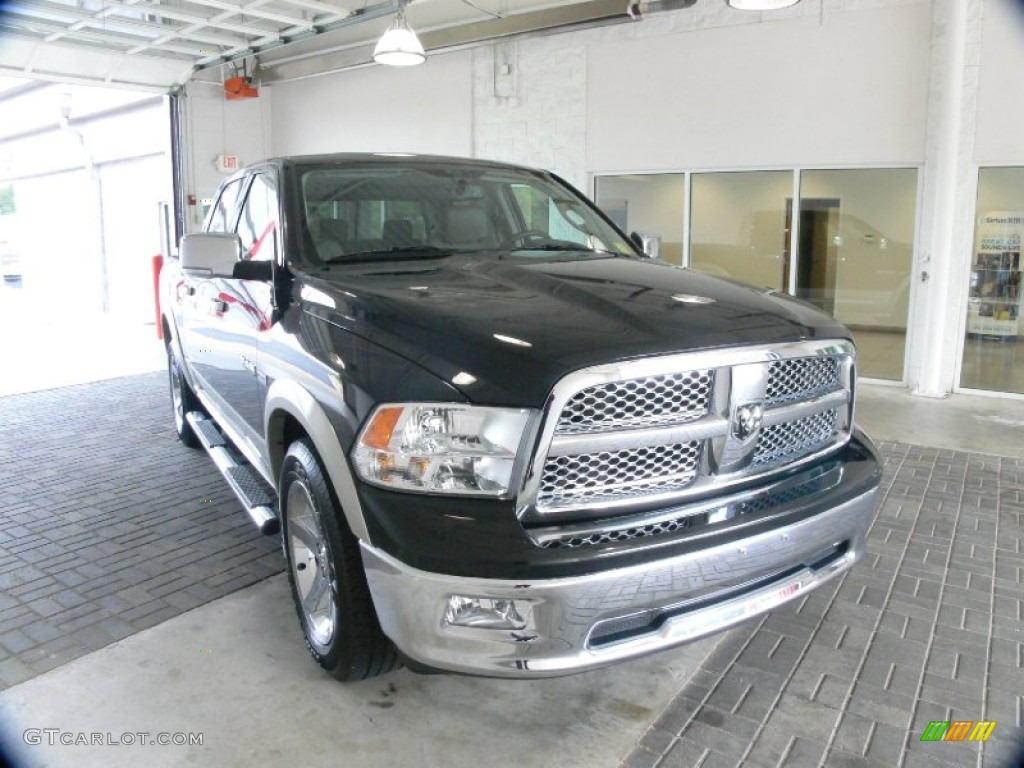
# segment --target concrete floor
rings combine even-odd
[[[416,675],[404,670],[364,683],[343,685],[322,674],[306,654],[284,574],[194,610],[5,692],[0,698],[8,744],[18,743],[25,728],[60,728],[65,731],[110,734],[120,742],[124,733],[148,732],[147,741],[161,733],[202,733],[202,746],[20,746],[26,766],[210,766],[351,766],[355,768],[504,766],[587,768],[616,767],[719,639],[708,639],[673,653],[572,677],[530,682]]]
[[[166,359],[163,345],[157,338],[155,325],[141,322],[136,318],[125,318],[110,314],[76,314],[73,323],[74,341],[69,343],[69,318],[56,313],[47,315],[32,307],[27,295],[0,282],[0,361],[0,396],[41,390],[165,369]],[[30,334],[24,332],[25,318],[30,318],[32,325]]]
[[[863,384],[858,389],[856,420],[875,440],[894,441],[1002,456],[1024,457],[1024,400],[962,394],[955,394],[943,399],[926,398],[912,395],[903,387]]]

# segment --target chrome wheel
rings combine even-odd
[[[282,543],[288,566],[290,589],[309,652],[319,665],[339,680],[361,680],[390,670],[399,663],[396,649],[382,632],[374,608],[360,554],[359,543],[351,532],[316,451],[307,437],[290,443],[282,463],[279,485]]]
[[[175,359],[171,353],[169,357],[168,369],[170,384],[170,390],[175,423],[176,428],[180,434],[183,430],[185,424],[184,413],[184,399],[181,386],[181,378]]]
[[[294,482],[289,487],[287,497],[287,543],[293,579],[310,640],[322,647],[329,646],[334,636],[337,612],[334,590],[334,576],[330,553],[316,507],[306,486],[300,482]]]
[[[199,447],[199,440],[186,420],[186,413],[200,408],[195,397],[183,376],[182,370],[172,345],[168,345],[167,351],[169,387],[172,404],[173,417],[177,434],[180,440],[188,447],[195,448]]]

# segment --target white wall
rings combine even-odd
[[[199,82],[187,85],[183,125],[185,133],[185,168],[184,191],[199,201],[213,197],[226,174],[217,170],[216,157],[222,154],[237,155],[240,167],[271,157],[271,113],[273,98],[272,89],[261,89],[259,98],[227,101],[222,87]],[[186,231],[197,229],[202,223],[202,206],[198,202],[186,212]]]
[[[387,150],[476,156],[550,168],[588,192],[592,173],[618,171],[785,167],[796,165],[922,163],[924,155],[931,3],[926,0],[834,0],[825,6],[806,0],[792,9],[771,14],[750,14],[729,9],[724,3],[701,3],[684,11],[656,14],[638,22],[497,43],[467,51],[431,55],[424,66],[412,68],[369,67],[263,87],[259,101],[226,103],[216,87],[190,86],[196,193],[208,197],[213,180],[209,164],[220,151],[246,156],[247,147],[258,147],[260,155]]]
[[[822,18],[800,17],[764,23],[672,34],[640,40],[626,40],[590,47],[588,70],[587,160],[590,170],[746,168],[792,165],[915,162],[923,161],[927,99],[930,5],[918,4],[855,11],[828,11]]]
[[[430,56],[424,65],[412,68],[371,67],[282,84],[266,89],[273,94],[272,117],[272,145],[274,155],[305,154],[353,151],[405,151],[466,156],[472,153],[471,127],[472,123],[471,52]]]
[[[985,0],[982,34],[981,68],[979,73],[977,121],[975,141],[975,160],[980,165],[1024,165],[1024,79],[1024,4],[1013,0]]]

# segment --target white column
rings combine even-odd
[[[916,279],[916,298],[911,329],[910,386],[915,395],[943,397],[952,392],[961,339],[973,229],[976,182],[974,144],[983,0],[935,0],[933,9],[930,87],[919,243],[920,255]]]

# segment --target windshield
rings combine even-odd
[[[450,253],[501,250],[529,256],[561,251],[578,254],[635,254],[635,250],[575,192],[540,174],[523,171],[452,165],[445,167],[395,167],[315,168],[301,172],[300,185],[306,230],[304,240],[309,258],[319,263],[446,255]]]

